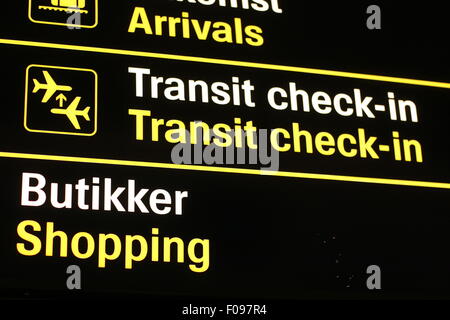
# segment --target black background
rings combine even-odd
[[[81,265],[83,295],[154,295],[158,297],[202,297],[232,299],[298,299],[310,297],[363,297],[404,298],[447,297],[450,286],[450,259],[448,253],[450,219],[447,190],[255,176],[244,176],[171,170],[16,160],[0,159],[2,176],[0,231],[0,287],[6,296],[26,294],[33,297],[67,294],[65,269],[71,264]],[[410,133],[426,145],[426,162],[422,165],[398,164],[391,160],[300,159],[295,153],[281,159],[286,170],[449,182],[448,139],[449,96],[447,90],[321,77],[305,77],[297,74],[98,54],[1,45],[0,52],[5,80],[2,91],[3,105],[1,151],[105,157],[109,158],[168,162],[168,145],[132,141],[133,124],[126,115],[129,107],[149,108],[164,119],[173,118],[230,122],[236,116],[257,121],[267,128],[283,126],[293,121],[310,123],[311,128],[339,132],[360,127],[373,129],[373,134],[387,134],[393,129]],[[439,5],[377,3],[382,7],[382,30],[371,31],[366,28],[366,7],[372,3],[348,4],[307,3],[296,1],[280,1],[284,14],[264,13],[158,0],[154,1],[100,1],[99,26],[92,30],[68,30],[63,27],[33,24],[27,18],[27,1],[6,4],[2,15],[0,36],[4,38],[95,46],[269,63],[448,82],[449,78],[446,13]],[[226,108],[185,103],[181,104],[133,98],[132,78],[127,75],[128,66],[150,67],[156,74],[207,79],[228,79],[235,73],[264,86],[293,79],[328,92],[340,92],[359,86],[364,90],[384,93],[391,89],[419,103],[419,124],[394,124],[386,119],[346,119],[289,112],[281,114],[265,106],[257,111],[236,107]],[[55,227],[70,234],[82,231],[93,233],[149,234],[151,227],[158,227],[163,234],[189,239],[196,237],[211,239],[211,267],[205,274],[193,274],[185,265],[139,262],[132,271],[123,269],[121,261],[114,262],[106,269],[97,269],[94,260],[82,261],[70,258],[22,257],[16,251],[16,224],[27,219],[55,222]],[[94,69],[99,73],[99,134],[92,138],[45,135],[25,132],[22,123],[25,68],[30,64],[64,65]],[[20,178],[23,171],[41,173],[57,182],[72,183],[83,177],[111,177],[118,186],[133,178],[143,187],[191,191],[183,217],[59,210],[48,207],[33,209],[20,207]],[[259,25],[264,29],[265,45],[257,47],[126,33],[133,6],[145,6],[149,14],[178,15],[185,9],[200,19],[232,21],[232,17],[242,17],[244,22]],[[370,292],[366,286],[366,268],[374,263],[382,269],[382,291]]]

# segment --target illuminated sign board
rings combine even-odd
[[[394,38],[374,17],[363,8],[358,19],[346,21],[326,32],[314,27],[309,36],[304,24],[316,22],[303,11],[319,10],[314,4],[303,7],[284,1],[114,1],[28,1],[5,4],[16,15],[3,18],[0,40],[3,73],[0,160],[3,173],[1,231],[1,289],[19,291],[142,294],[164,296],[298,300],[309,295],[365,295],[374,291],[395,295],[401,292],[421,293],[445,289],[437,274],[427,281],[408,282],[415,274],[432,272],[425,259],[438,259],[443,273],[450,261],[436,253],[446,246],[436,243],[446,227],[450,184],[448,144],[450,92],[448,70],[421,72],[422,59],[394,66],[388,61],[402,61],[402,54],[382,54],[380,43],[396,51]],[[346,35],[356,21],[363,22],[353,35],[362,41],[350,47]],[[323,15],[332,26],[334,5]],[[425,66],[437,67],[444,50]]]

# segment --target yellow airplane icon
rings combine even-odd
[[[72,87],[68,86],[58,85],[56,83],[48,72],[44,70],[43,73],[47,84],[43,84],[39,83],[37,79],[33,79],[33,80],[35,86],[32,93],[36,93],[40,90],[46,90],[46,94],[45,92],[42,102],[43,103],[47,103],[54,94],[58,91],[71,91]]]
[[[77,130],[81,129],[77,118],[80,116],[84,117],[85,120],[90,121],[89,115],[90,107],[87,107],[83,110],[77,110],[79,104],[81,99],[81,97],[76,97],[70,105],[65,109],[55,108],[51,109],[51,113],[55,114],[66,115],[72,124]]]

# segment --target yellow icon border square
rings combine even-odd
[[[37,133],[60,134],[64,135],[87,136],[93,136],[97,133],[98,109],[98,75],[96,71],[91,69],[70,67],[31,64],[26,68],[25,91],[24,118],[24,125],[25,129],[29,132]],[[95,98],[94,115],[95,119],[94,126],[94,131],[90,133],[83,133],[69,132],[59,131],[43,130],[33,129],[29,128],[27,124],[28,117],[28,93],[29,75],[29,71],[32,67],[66,70],[86,72],[90,72],[94,74],[95,84],[95,92],[94,94]]]
[[[92,25],[80,25],[64,23],[47,21],[41,20],[36,20],[32,18],[32,4],[33,0],[29,0],[28,15],[29,20],[34,23],[41,24],[45,24],[61,26],[68,26],[76,28],[78,27],[80,28],[84,28],[91,29],[97,27],[98,23],[98,0],[95,0],[95,23]]]

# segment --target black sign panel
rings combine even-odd
[[[33,0],[4,4],[14,16],[3,16],[0,43],[3,77],[0,158],[2,174],[0,232],[0,288],[7,294],[110,294],[164,297],[297,300],[308,297],[412,297],[447,296],[450,260],[447,254],[448,200],[450,186],[449,151],[450,84],[448,80],[448,50],[439,40],[448,28],[434,18],[423,30],[412,24],[406,31],[404,24],[427,12],[409,7],[406,13],[392,5],[302,5],[286,1],[41,1]]]

